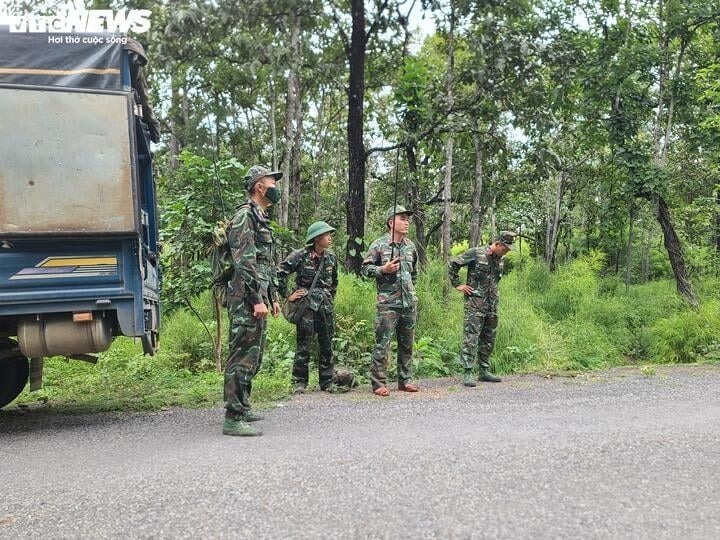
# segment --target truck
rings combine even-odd
[[[67,34],[11,33],[8,27],[0,27],[0,284],[0,408],[10,404],[29,383],[32,391],[41,387],[45,359],[58,356],[95,362],[98,354],[108,349],[116,336],[138,337],[146,354],[153,355],[159,343],[160,285],[158,219],[151,143],[159,140],[158,123],[153,114],[142,68],[148,63],[141,44],[130,38],[114,34]]]

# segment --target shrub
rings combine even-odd
[[[652,325],[651,354],[653,360],[657,362],[691,362],[696,361],[703,356],[703,352],[712,351],[713,347],[718,341],[720,334],[720,302],[714,300],[703,304],[698,311],[687,308],[666,318],[659,320]]]
[[[550,371],[569,368],[569,362],[562,337],[555,330],[552,325],[543,320],[524,288],[528,281],[527,273],[532,274],[537,272],[536,264],[530,264],[525,272],[516,272],[504,278],[500,284],[499,324],[492,362],[496,371],[500,373],[511,373],[535,370]]]

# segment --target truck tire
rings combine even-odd
[[[23,390],[28,380],[29,372],[29,361],[18,352],[17,354],[11,354],[12,349],[11,342],[4,342],[0,339],[0,408],[4,407],[15,399]]]

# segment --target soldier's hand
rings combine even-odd
[[[399,269],[400,265],[399,258],[394,258],[381,267],[381,272],[384,274],[392,274],[396,273]]]
[[[288,301],[290,302],[294,302],[299,299],[303,297],[308,293],[305,289],[297,289],[288,297]]]
[[[268,311],[266,304],[262,303],[258,304],[256,304],[252,307],[254,307],[254,311],[253,316],[257,319],[262,319],[267,317]]]
[[[273,305],[273,309],[272,311],[273,317],[277,317],[279,314],[281,310],[280,304],[278,302],[274,302]]]
[[[468,285],[464,284],[456,287],[456,289],[466,295],[469,295],[473,293],[473,288]]]

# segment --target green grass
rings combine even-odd
[[[45,364],[43,390],[31,393],[25,390],[17,400],[19,404],[47,403],[68,411],[131,411],[154,410],[172,406],[193,407],[218,406],[222,404],[223,375],[211,369],[196,372],[177,366],[177,359],[165,351],[154,357],[143,356],[141,345],[128,338],[118,338],[108,351],[102,354],[96,365],[58,357],[46,359]],[[253,397],[258,404],[287,397],[290,390],[288,380],[267,372],[261,374],[254,380]]]
[[[542,373],[577,372],[628,364],[647,365],[674,362],[720,363],[720,280],[713,277],[693,280],[702,301],[699,311],[691,310],[679,297],[670,279],[632,286],[628,292],[617,276],[602,277],[603,259],[594,252],[550,273],[543,263],[511,254],[509,264],[513,269],[500,283],[500,322],[492,361],[495,371],[502,374],[535,372]],[[45,385],[41,392],[21,394],[19,404],[45,401],[68,410],[151,410],[171,406],[200,407],[221,405],[223,374],[216,372],[212,343],[208,335],[216,330],[209,293],[193,300],[193,306],[207,324],[207,330],[187,308],[163,315],[161,350],[156,357],[143,357],[140,345],[127,338],[118,339],[95,365],[55,358],[46,360]],[[417,377],[445,376],[459,372],[458,354],[462,337],[463,299],[446,281],[445,264],[434,260],[419,276],[417,287],[419,305],[414,364]],[[375,292],[373,283],[341,273],[336,303],[336,333],[335,342],[338,364],[353,368],[361,379],[365,379],[374,340]],[[285,397],[290,393],[290,375],[295,346],[295,328],[280,317],[269,321],[267,345],[261,371],[254,381],[253,399],[257,405]],[[223,359],[227,353],[228,323],[224,315],[222,325]],[[390,377],[395,368],[391,361]]]

